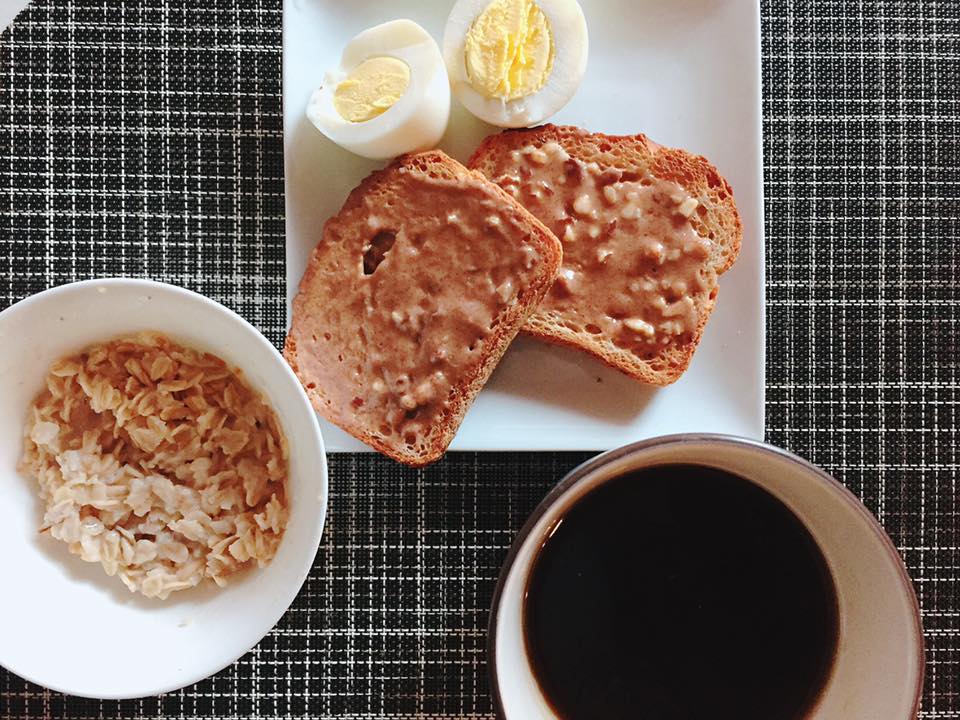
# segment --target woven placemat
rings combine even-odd
[[[924,613],[928,667],[922,718],[960,718],[960,511],[958,507],[958,291],[960,95],[960,2],[937,1],[764,0],[763,22],[768,324],[768,439],[833,471],[877,514],[907,560]],[[160,279],[198,290],[238,310],[278,344],[284,330],[284,222],[281,111],[281,13],[279,0],[141,1],[43,0],[21,15],[0,42],[0,308],[48,286],[93,276],[122,275]],[[455,454],[428,470],[412,471],[373,456],[333,456],[331,464],[331,512],[322,547],[304,591],[276,629],[243,659],[209,680],[164,697],[117,703],[63,697],[0,670],[0,718],[487,717],[491,713],[484,654],[487,607],[499,566],[516,529],[554,482],[585,455],[542,454]]]

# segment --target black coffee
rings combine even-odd
[[[829,676],[838,640],[837,599],[832,579],[817,544],[791,511],[766,491],[739,476],[700,466],[667,464],[612,480],[583,497],[567,512],[540,549],[532,567],[524,608],[525,642],[540,686],[559,716],[570,720],[703,720],[796,720],[808,714]]]

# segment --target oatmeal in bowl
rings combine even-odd
[[[158,333],[140,334],[95,345],[51,364],[44,389],[31,406],[26,423],[21,471],[35,478],[45,507],[41,531],[67,544],[70,552],[89,562],[99,562],[110,577],[116,575],[130,590],[161,599],[210,579],[222,586],[231,574],[255,564],[263,567],[274,557],[286,526],[288,451],[274,412],[236,370],[214,355],[185,347]]]
[[[5,595],[0,621],[0,665],[30,681],[69,694],[99,698],[130,698],[169,692],[207,677],[239,658],[269,632],[293,602],[316,562],[328,497],[326,456],[317,418],[299,382],[271,341],[240,316],[206,297],[171,285],[132,278],[77,282],[36,294],[0,312],[0,515],[0,547],[4,547],[5,573],[17,587]],[[246,303],[241,305],[278,339],[277,308]],[[133,662],[121,648],[130,643],[148,649]]]

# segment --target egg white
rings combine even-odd
[[[498,98],[487,98],[472,87],[467,71],[465,56],[465,44],[468,33],[475,20],[486,8],[491,0],[459,0],[454,6],[448,18],[443,37],[443,54],[454,95],[472,114],[491,124],[502,127],[528,127],[542,122],[565,106],[577,91],[586,70],[589,46],[586,21],[580,5],[574,0],[535,0],[538,6],[550,23],[555,51],[552,69],[544,85],[540,90],[525,97],[510,101]]]
[[[344,48],[339,67],[327,73],[322,86],[313,93],[308,104],[307,115],[314,126],[332,141],[349,151],[369,159],[384,160],[404,153],[433,148],[439,141],[448,126],[450,108],[450,85],[444,62],[436,42],[422,27],[410,20],[395,20],[371,28],[357,35]],[[379,116],[360,123],[349,122],[338,113],[333,102],[336,88],[359,64],[372,57],[393,57],[405,62],[410,71],[410,83],[398,101]]]

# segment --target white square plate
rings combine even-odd
[[[608,133],[646,133],[656,141],[706,155],[732,183],[745,228],[743,248],[735,267],[722,277],[718,302],[689,370],[674,386],[657,390],[641,386],[589,356],[522,337],[515,342],[468,413],[451,450],[603,450],[652,436],[681,432],[721,432],[762,439],[764,431],[764,260],[762,210],[759,5],[755,0],[581,0],[590,33],[590,57],[586,76],[575,99],[550,121]],[[304,117],[307,100],[327,69],[337,66],[343,45],[361,30],[391,19],[407,17],[423,25],[439,42],[453,0],[285,0],[283,41],[287,288],[291,300],[326,219],[337,212],[351,188],[379,164],[357,158],[325,139]],[[484,136],[498,130],[473,119],[454,99],[450,127],[440,147],[465,161]],[[366,447],[329,423],[323,423],[324,438],[329,451],[360,451]]]

